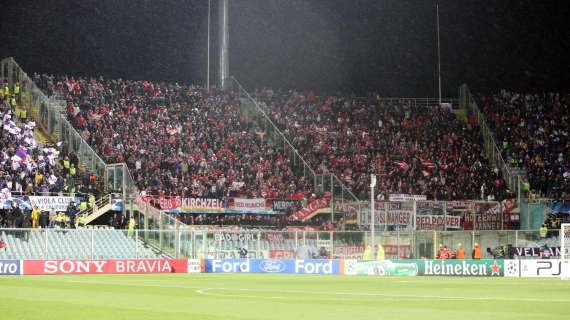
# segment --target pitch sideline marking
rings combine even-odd
[[[273,296],[264,296],[218,293],[211,293],[212,290],[230,291],[263,292],[302,293],[308,294],[323,295],[354,296],[359,297],[374,296],[391,299],[429,300],[444,300],[467,301],[471,300],[480,301],[507,301],[550,302],[559,302],[564,303],[570,301],[570,299],[565,300],[555,299],[521,298],[489,297],[472,297],[450,296],[422,295],[397,295],[381,293],[376,293],[372,292],[368,293],[362,292],[318,292],[285,290],[263,289],[231,288],[202,288],[195,291],[201,295],[205,295],[225,297],[235,297],[263,299],[294,299],[297,297]]]

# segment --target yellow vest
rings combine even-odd
[[[64,168],[69,169],[70,165],[70,164],[69,160],[64,160],[63,162]]]
[[[70,169],[70,174],[73,176],[75,176],[76,172],[76,169],[74,165],[72,165]]]
[[[33,210],[32,211],[32,219],[34,220],[38,220],[40,216],[40,210],[35,209]]]
[[[4,87],[4,94],[6,97],[9,96],[10,92],[10,90],[8,86],[6,84]]]
[[[15,94],[19,94],[20,90],[20,88],[19,84],[16,84],[14,87],[14,92]]]
[[[20,114],[20,116],[22,119],[26,119],[27,117],[27,112],[26,110],[22,110]]]
[[[80,211],[82,211],[86,210],[88,206],[86,201],[81,201],[80,204]]]
[[[17,103],[15,98],[13,96],[10,100],[10,104],[15,107]]]

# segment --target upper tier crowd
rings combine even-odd
[[[490,166],[484,155],[481,144],[482,139],[477,126],[468,124],[457,117],[450,108],[443,107],[414,105],[410,100],[384,100],[377,97],[361,98],[318,97],[311,92],[304,94],[296,92],[278,93],[271,90],[256,91],[257,98],[279,127],[318,172],[337,174],[361,200],[367,198],[371,172],[379,176],[378,190],[389,193],[426,195],[428,199],[447,200],[479,199],[490,200],[500,200],[507,196],[507,189],[498,169]]]
[[[66,100],[68,118],[92,147],[109,162],[127,162],[139,188],[145,194],[193,197],[265,197],[270,198],[307,197],[313,190],[309,182],[297,177],[286,154],[241,109],[238,97],[232,92],[210,91],[174,83],[157,83],[116,79],[59,77],[36,75],[34,81],[49,94],[58,94]],[[481,199],[486,200],[501,200],[512,195],[497,168],[489,164],[482,149],[480,129],[476,124],[462,120],[450,107],[417,105],[410,100],[388,100],[373,96],[365,98],[318,97],[313,93],[281,92],[265,89],[253,93],[261,106],[317,173],[335,173],[361,199],[368,198],[370,173],[378,174],[379,199],[391,193],[426,195],[428,199],[445,200]],[[504,92],[490,98],[483,97],[484,108],[509,161],[526,166],[532,188],[555,197],[564,197],[568,192],[568,124],[567,97],[556,95],[525,96]]]
[[[569,136],[570,116],[570,95],[563,95],[555,93],[539,94],[522,94],[510,92],[504,90],[495,95],[481,97],[482,110],[486,116],[491,129],[495,134],[504,158],[511,166],[524,168],[528,177],[529,184],[525,188],[540,196],[544,196],[557,199],[570,199],[570,140]]]
[[[49,94],[60,94],[66,101],[69,120],[92,147],[109,162],[126,162],[139,189],[143,194],[154,195],[196,197],[222,197],[226,196],[279,198],[298,197],[302,198],[311,191],[310,186],[293,173],[287,157],[254,123],[245,118],[240,109],[240,105],[233,94],[213,91],[209,93],[199,88],[171,83],[153,83],[145,81],[114,80],[87,78],[56,77],[36,74],[34,81]]]

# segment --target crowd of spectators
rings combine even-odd
[[[570,199],[570,141],[569,137],[570,115],[570,95],[564,95],[556,93],[524,94],[503,90],[497,94],[481,97],[482,110],[486,116],[490,127],[495,134],[505,160],[510,166],[524,168],[528,179],[528,184],[523,184],[524,191],[541,196],[559,199]]]
[[[310,186],[301,179],[297,179],[289,164],[289,159],[255,124],[244,117],[237,99],[230,93],[213,91],[209,93],[199,88],[171,83],[154,83],[145,81],[111,80],[100,78],[78,78],[35,75],[34,81],[49,94],[60,94],[67,102],[67,114],[71,122],[89,144],[109,163],[126,162],[139,189],[143,194],[150,195],[196,197],[223,197],[228,196],[286,198],[291,195],[310,192]]]
[[[93,192],[99,189],[96,183],[97,179],[79,170],[79,161],[75,153],[68,153],[58,145],[46,143],[42,144],[35,138],[36,123],[28,120],[25,112],[18,110],[18,105],[21,101],[19,83],[15,84],[12,90],[5,81],[0,98],[0,222],[0,227],[11,228],[28,228],[62,226],[69,220],[66,215],[55,210],[40,210],[31,206],[28,196],[48,196],[61,195],[65,193]],[[9,91],[15,94],[9,95]]]
[[[361,98],[317,97],[311,92],[305,94],[293,91],[281,93],[270,90],[258,90],[255,94],[261,105],[304,157],[320,173],[336,173],[358,198],[364,199],[368,197],[370,174],[375,173],[379,178],[379,199],[389,193],[426,195],[428,199],[447,200],[479,199],[490,200],[500,200],[507,196],[505,184],[498,169],[490,166],[484,155],[479,128],[459,119],[450,108],[435,106],[420,106],[412,104],[410,100],[383,100],[378,97]]]

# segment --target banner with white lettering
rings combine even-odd
[[[416,230],[443,230],[444,228],[449,229],[461,229],[461,218],[457,216],[447,216],[425,215],[420,216],[416,216]]]
[[[267,206],[265,198],[255,198],[251,199],[241,198],[230,198],[228,204],[226,211],[228,213],[238,213],[261,214],[272,214],[277,213],[272,210],[271,206]]]
[[[374,204],[375,208],[374,216],[375,220],[375,225],[380,229],[387,228],[391,230],[412,230],[413,226],[413,201],[397,202],[376,201]],[[370,224],[370,205],[363,202],[360,217],[360,223],[366,225]]]
[[[57,211],[66,211],[67,208],[70,202],[74,202],[76,197],[54,196],[29,196],[30,203],[32,207],[37,207],[43,211],[48,211],[54,209]]]
[[[198,214],[217,213],[224,213],[224,202],[222,199],[212,198],[201,198],[163,197],[148,196],[139,198],[144,202],[145,202],[158,209],[171,213],[194,213]]]
[[[543,257],[547,258],[554,257],[560,257],[561,251],[561,247],[543,247],[545,246],[540,247],[513,247],[512,252],[515,257],[531,257],[536,258]]]
[[[287,199],[275,199],[273,200],[272,201],[272,210],[276,212],[293,212],[303,207],[303,200]]]
[[[243,242],[254,241],[258,239],[257,237],[258,233],[240,232],[219,232],[214,234],[214,238],[215,242],[224,241]]]
[[[424,195],[419,195],[401,194],[390,194],[389,197],[389,201],[422,201],[427,199],[428,198]]]
[[[23,260],[23,274],[28,275],[70,274],[109,274],[154,273],[188,273],[188,260],[184,259],[174,259],[164,260],[154,259],[152,260],[149,259],[145,260]]]

